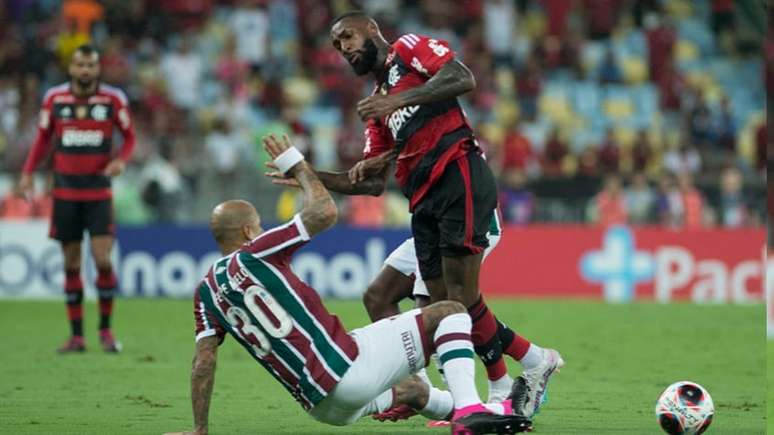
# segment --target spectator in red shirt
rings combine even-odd
[[[660,99],[660,107],[666,111],[679,112],[682,107],[682,94],[685,82],[683,77],[674,65],[673,61],[670,58],[660,69],[658,79],[653,79],[659,89]]]
[[[587,15],[586,19],[589,38],[593,40],[608,39],[618,22],[619,11],[621,6],[621,0],[585,0],[583,4],[583,9]]]
[[[522,134],[517,123],[513,123],[507,129],[503,143],[502,164],[503,171],[514,169],[526,170],[535,163],[535,154],[529,139]]]
[[[610,175],[605,178],[603,190],[594,197],[592,206],[594,207],[593,221],[599,225],[605,227],[613,225],[626,224],[628,219],[625,197],[622,188],[622,181],[618,175]]]
[[[638,136],[633,146],[632,151],[633,168],[635,172],[645,172],[647,169],[652,156],[653,152],[646,130],[640,130]]]
[[[606,173],[617,173],[619,168],[620,154],[619,147],[615,139],[612,129],[609,129],[606,134],[605,138],[598,148],[598,159],[600,170]]]
[[[535,56],[531,56],[528,60],[523,72],[518,74],[517,87],[518,100],[521,112],[525,120],[534,120],[537,113],[537,99],[541,92],[542,88],[542,75],[539,63]]]
[[[558,129],[554,129],[551,134],[545,146],[542,162],[543,166],[543,174],[552,177],[557,177],[561,175],[562,169],[562,163],[565,157],[568,153],[568,147],[561,139]]]
[[[659,83],[665,66],[671,62],[674,47],[677,37],[676,32],[671,22],[666,16],[662,17],[659,24],[659,18],[652,18],[653,23],[648,23],[651,28],[647,33],[648,57],[648,61],[650,77],[653,82]]]
[[[682,194],[684,215],[683,216],[683,227],[687,229],[695,229],[703,227],[704,202],[703,195],[695,187],[693,183],[693,177],[688,173],[679,174],[679,187]]]

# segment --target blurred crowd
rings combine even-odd
[[[267,220],[285,220],[299,208],[298,192],[276,188],[263,175],[266,157],[258,141],[267,132],[288,133],[317,168],[346,170],[362,157],[363,125],[354,108],[358,100],[370,93],[369,79],[357,77],[329,43],[329,24],[336,15],[356,7],[376,17],[388,41],[410,32],[447,40],[476,76],[478,88],[462,101],[501,185],[501,207],[506,220],[513,223],[557,221],[670,225],[676,227],[759,225],[765,218],[764,200],[767,148],[766,95],[774,89],[774,41],[764,38],[770,18],[756,0],[422,0],[136,0],[6,0],[0,8],[0,143],[0,217],[44,216],[50,211],[45,174],[37,179],[40,197],[29,203],[13,197],[13,186],[33,138],[41,96],[47,88],[67,80],[64,67],[75,47],[90,40],[102,50],[102,79],[127,91],[139,140],[129,173],[113,181],[117,219],[124,223],[205,221],[214,202],[235,195],[252,201]],[[409,224],[406,201],[394,188],[381,197],[342,198],[343,215],[354,225],[399,226]]]

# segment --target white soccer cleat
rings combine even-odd
[[[558,351],[551,349],[543,349],[543,361],[536,367],[529,370],[525,370],[520,376],[524,381],[522,385],[526,390],[526,396],[522,409],[514,411],[529,418],[535,415],[545,400],[545,395],[550,377],[556,372],[563,367],[565,363]]]

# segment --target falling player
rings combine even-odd
[[[206,434],[218,347],[228,332],[286,388],[311,416],[321,422],[336,425],[351,424],[363,415],[385,410],[396,404],[406,404],[431,416],[452,415],[453,434],[512,433],[527,429],[530,421],[512,413],[511,400],[495,405],[481,404],[474,382],[473,344],[470,340],[471,320],[464,307],[457,302],[443,301],[390,318],[347,333],[337,317],[328,312],[316,291],[301,281],[290,268],[291,255],[313,236],[333,225],[338,217],[336,205],[300,152],[290,145],[286,136],[282,142],[271,136],[264,139],[264,145],[279,171],[297,180],[303,191],[303,210],[288,223],[267,231],[262,230],[257,212],[248,202],[235,200],[223,202],[214,209],[210,224],[213,235],[224,256],[213,264],[195,293],[194,308],[197,341],[191,377],[191,390],[196,434]],[[434,347],[446,372],[450,393],[428,388],[424,382],[410,376],[425,365]]]
[[[49,235],[60,242],[64,258],[64,287],[68,316],[71,327],[71,338],[57,351],[65,353],[85,350],[82,321],[83,284],[81,278],[81,242],[84,230],[89,232],[91,252],[98,272],[96,283],[100,311],[99,334],[102,347],[106,352],[118,352],[121,348],[111,332],[111,317],[117,284],[110,257],[114,231],[111,185],[110,178],[122,173],[134,147],[135,137],[130,117],[127,97],[121,90],[100,82],[99,53],[91,45],[82,45],[76,49],[69,63],[70,82],[49,89],[44,96],[39,118],[38,133],[26,161],[18,188],[30,198],[33,188],[32,172],[48,155],[53,145],[53,169],[54,173],[53,208]],[[119,152],[113,152],[112,141],[114,126],[123,134],[123,144]]]

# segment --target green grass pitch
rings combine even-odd
[[[550,382],[550,400],[536,420],[536,434],[659,434],[653,413],[655,400],[662,389],[675,380],[691,379],[707,387],[716,402],[716,417],[709,434],[754,434],[766,432],[766,380],[765,315],[763,306],[698,306],[687,304],[660,305],[645,303],[618,305],[584,302],[493,300],[490,305],[498,316],[535,342],[560,349],[568,366]],[[66,337],[65,308],[62,302],[0,302],[0,327],[6,344],[0,355],[0,434],[158,434],[192,428],[188,382],[193,345],[192,304],[186,300],[118,300],[114,328],[125,349],[120,355],[102,354],[96,339],[96,310],[93,302],[85,307],[88,350],[87,354],[58,356],[53,351]],[[345,428],[326,426],[312,420],[233,340],[228,339],[220,351],[210,418],[210,434],[355,434],[446,433],[438,429],[427,429],[421,416],[399,423],[380,423],[367,419]],[[326,303],[351,329],[366,324],[365,312],[357,301]],[[478,378],[481,394],[485,397],[483,370],[479,369]],[[774,357],[774,347],[768,344],[768,354]],[[518,374],[518,365],[511,365],[512,374]]]

